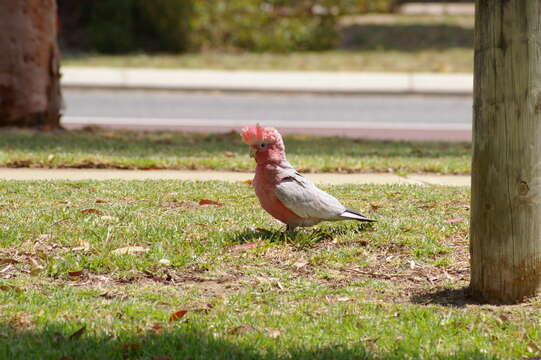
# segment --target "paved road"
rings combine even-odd
[[[104,126],[148,129],[207,130],[228,131],[250,123],[259,122],[280,127],[285,132],[332,135],[361,136],[370,138],[468,140],[471,135],[471,117],[472,99],[467,97],[374,96],[342,96],[270,95],[130,91],[103,91],[69,90],[64,92],[66,105],[65,126],[72,127],[93,124]]]

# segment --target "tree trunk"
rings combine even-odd
[[[57,9],[55,0],[0,0],[0,126],[37,127],[47,129],[59,128],[61,102],[59,63],[59,52],[57,44]]]
[[[520,0],[476,0],[475,58],[474,147],[472,173],[471,242],[471,290],[474,296],[492,303],[515,303],[537,294],[541,288],[541,15],[541,2]]]

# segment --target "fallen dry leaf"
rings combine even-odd
[[[150,249],[139,246],[129,246],[127,247],[119,248],[112,251],[111,253],[114,255],[132,255],[140,253],[144,253],[150,251],[148,250]]]
[[[230,151],[226,151],[225,150],[224,155],[227,157],[231,158],[236,157],[236,154]]]
[[[5,164],[5,167],[12,168],[22,168],[29,167],[32,163],[32,161],[28,160],[13,160],[15,161],[10,161]]]
[[[83,270],[78,271],[68,272],[68,275],[71,277],[79,277],[83,274]]]
[[[267,331],[267,335],[272,338],[276,338],[280,336],[281,336],[281,331],[276,329],[270,329]]]
[[[186,315],[188,311],[186,310],[181,310],[176,312],[171,315],[170,316],[168,320],[170,322],[177,321],[181,319]]]
[[[497,317],[495,317],[495,320],[500,324],[504,324],[504,323],[509,321],[509,319],[506,315],[502,314]]]
[[[463,218],[453,218],[455,219],[451,219],[444,221],[447,223],[456,223],[460,222],[464,220]]]
[[[207,205],[214,205],[218,207],[222,207],[223,205],[223,204],[216,201],[203,199],[204,200],[200,200],[198,204],[202,206]]]
[[[244,250],[256,247],[262,244],[262,242],[251,242],[249,243],[242,244],[240,245],[236,245],[231,248],[232,251],[235,251]]]
[[[88,251],[90,248],[90,244],[87,242],[83,242],[81,246],[71,248],[71,251],[77,252],[78,251]]]
[[[0,269],[0,273],[5,273],[15,268],[14,267],[12,264],[9,264],[1,270]]]
[[[98,200],[100,199],[96,200],[97,205],[98,204],[107,203],[107,201],[103,200]]]
[[[534,341],[530,341],[527,346],[527,350],[530,352],[541,353],[541,349]]]
[[[79,212],[82,214],[92,214],[94,213],[99,215],[103,213],[99,210],[95,209],[86,209]]]
[[[5,259],[0,259],[0,265],[9,264],[17,264],[18,262],[19,261],[9,258],[3,258]]]
[[[146,167],[141,167],[140,170],[148,170],[146,171],[153,170],[162,170],[165,168],[161,166],[148,166]]]
[[[98,296],[105,299],[110,300],[115,298],[116,297],[115,295],[108,292],[105,292],[99,295]]]
[[[241,184],[250,185],[252,185],[253,181],[254,180],[249,179],[248,180],[242,181]]]
[[[210,308],[198,308],[190,310],[191,312],[196,313],[205,313],[205,314],[210,312]]]
[[[344,302],[354,301],[353,300],[353,299],[349,297],[343,296],[337,296],[337,297],[330,295],[326,295],[325,298],[329,303]]]
[[[69,339],[76,339],[80,338],[83,333],[85,332],[86,328],[86,326],[84,326],[69,336]]]
[[[44,267],[45,266],[41,265],[37,259],[33,257],[28,257],[28,258],[33,265],[36,269],[43,269]]]
[[[15,286],[11,285],[0,285],[0,290],[4,291],[8,291],[12,290],[17,292],[21,292],[23,290]]]
[[[155,323],[151,326],[151,330],[156,333],[161,333],[161,332],[163,329],[163,325],[159,323]]]
[[[162,258],[164,259],[160,259],[159,262],[160,264],[165,265],[170,265],[171,263],[172,262],[168,259]]]
[[[243,324],[245,325],[238,326],[229,330],[229,333],[235,335],[244,335],[249,332],[256,331],[257,331],[254,327],[248,324]]]

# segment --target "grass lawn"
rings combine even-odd
[[[73,131],[61,133],[43,133],[26,130],[0,130],[0,166],[9,167],[95,168],[158,169],[200,169],[250,171],[254,169],[254,160],[248,156],[248,149],[236,133],[212,135],[177,133],[155,133],[94,130],[88,131]],[[302,172],[341,172],[345,173],[376,172],[466,174],[470,171],[471,143],[437,143],[374,141],[342,138],[323,138],[304,136],[286,136],[285,140],[288,160]]]
[[[183,54],[176,55],[164,54],[101,55],[97,54],[65,54],[62,62],[63,66],[98,67],[124,67],[139,68],[232,70],[277,71],[332,71],[355,72],[431,72],[454,73],[471,73],[473,68],[473,49],[452,48],[450,49],[430,49],[407,52],[396,50],[337,50],[321,52],[308,52],[283,54],[231,53],[220,53],[216,52]]]
[[[474,304],[463,290],[468,281],[468,191],[464,188],[397,186],[340,186],[325,188],[349,205],[379,220],[371,226],[351,222],[329,223],[286,237],[280,232],[282,228],[260,209],[250,186],[217,182],[26,182],[2,181],[0,191],[0,359],[418,359],[536,359],[541,353],[540,301],[534,300],[519,306],[494,306]],[[200,200],[213,200],[220,205],[199,205]]]
[[[90,54],[65,53],[63,60],[64,66],[100,66],[201,69],[283,71],[356,71],[379,72],[448,72],[471,73],[473,68],[473,34],[474,18],[470,16],[452,16],[442,17],[428,16],[372,15],[344,19],[341,25],[341,41],[335,50],[321,52],[304,52],[281,54],[235,53],[208,52],[189,54],[171,55],[161,54],[153,55],[137,54],[113,56]]]

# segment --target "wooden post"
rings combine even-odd
[[[46,129],[53,129],[59,127],[61,104],[60,78],[59,67],[60,56],[57,44],[57,15],[56,0],[0,0],[0,126],[25,126]]]
[[[541,288],[541,1],[531,0],[476,0],[474,120],[474,149],[472,171],[471,242],[471,281],[470,288],[474,296],[491,303],[517,303],[528,297],[535,296]]]

